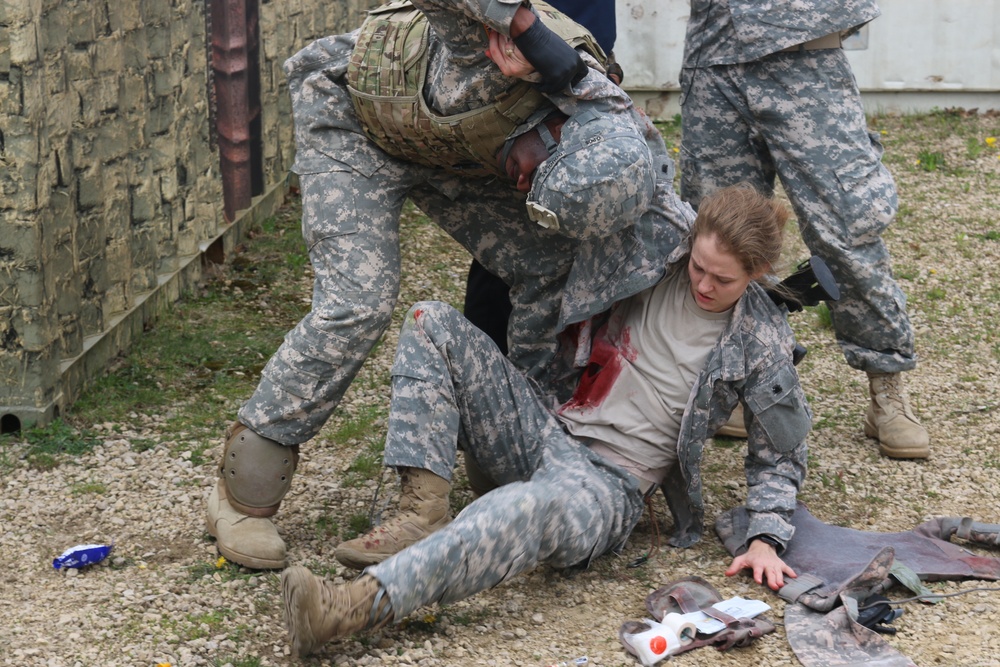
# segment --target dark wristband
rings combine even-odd
[[[539,88],[542,92],[549,93],[559,92],[569,85],[576,85],[587,73],[588,67],[580,55],[574,49],[537,18],[528,28],[512,40],[527,60],[532,64],[542,79]]]

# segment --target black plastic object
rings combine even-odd
[[[795,272],[783,280],[778,285],[784,289],[769,291],[769,295],[776,305],[785,305],[789,312],[794,312],[802,310],[803,306],[815,306],[821,301],[837,301],[840,296],[840,290],[828,266],[822,258],[814,255],[798,265]]]

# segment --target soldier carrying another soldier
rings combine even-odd
[[[579,320],[656,281],[663,268],[650,259],[657,239],[648,220],[639,224],[659,180],[670,183],[673,167],[657,129],[600,70],[601,51],[582,28],[541,4],[529,9],[518,0],[412,0],[373,11],[358,32],[316,40],[286,62],[295,117],[296,163],[303,199],[303,233],[315,274],[312,309],[292,330],[265,367],[259,384],[227,434],[219,481],[208,500],[207,525],[225,558],[251,568],[283,568],[286,548],[271,519],[290,487],[300,445],[319,433],[390,320],[398,294],[400,275],[399,216],[407,197],[512,288],[511,360],[545,387],[555,389],[558,378],[552,374],[556,335],[570,317]]]

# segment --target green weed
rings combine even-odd
[[[211,577],[218,574],[223,581],[230,581],[239,578],[249,579],[253,574],[243,572],[240,566],[227,560],[222,556],[215,561],[211,562],[201,562],[187,567],[189,581],[197,581],[207,576]]]
[[[833,328],[832,316],[826,303],[821,302],[815,306],[807,307],[804,309],[813,314],[816,324],[816,326],[822,330],[832,330]]]
[[[351,515],[348,519],[348,525],[343,531],[343,540],[346,541],[356,538],[356,537],[369,531],[372,527],[368,514],[364,513],[358,513]]]
[[[976,137],[969,137],[966,142],[967,159],[973,160],[977,159],[986,149],[986,145],[978,140]]]
[[[829,475],[824,472],[820,472],[820,480],[822,485],[827,488],[833,489],[841,493],[846,493],[847,489],[846,481],[844,480],[843,473],[839,472],[835,474]]]
[[[95,434],[87,430],[77,430],[61,419],[57,419],[46,426],[25,429],[18,436],[6,436],[0,442],[4,447],[4,456],[2,460],[4,467],[13,466],[13,460],[6,452],[8,443],[20,443],[26,446],[21,457],[26,460],[30,467],[40,470],[49,470],[59,465],[67,458],[78,456],[92,450],[100,441]]]
[[[387,411],[387,405],[370,404],[362,408],[359,413],[352,415],[344,420],[334,432],[333,439],[338,444],[345,443],[363,436],[371,435],[377,422],[385,418]]]
[[[213,660],[213,667],[261,667],[262,663],[260,658],[255,656],[233,657],[235,656],[220,656]]]
[[[130,447],[134,452],[141,453],[153,449],[158,444],[156,440],[152,439],[138,438],[133,438],[130,442]]]
[[[344,474],[343,484],[347,487],[357,487],[370,480],[376,479],[381,475],[383,467],[383,450],[384,444],[382,440],[371,439],[363,450],[356,455]]]
[[[480,608],[478,609],[454,609],[446,606],[442,610],[442,615],[447,615],[451,624],[461,626],[472,626],[480,624],[492,615],[488,610]]]
[[[333,516],[325,514],[316,519],[315,524],[317,532],[322,538],[328,538],[336,536],[340,531],[340,524]]]
[[[927,172],[933,172],[945,167],[945,160],[944,156],[941,152],[924,149],[919,152],[916,164],[919,168]]]
[[[73,495],[80,495],[89,494],[102,495],[107,492],[107,487],[105,484],[98,482],[86,482],[72,485],[70,490]]]

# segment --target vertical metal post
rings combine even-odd
[[[224,197],[224,210],[227,220],[233,220],[237,211],[250,207],[252,194],[263,192],[263,180],[260,133],[260,90],[258,0],[211,0],[211,53],[216,103],[216,123]]]

